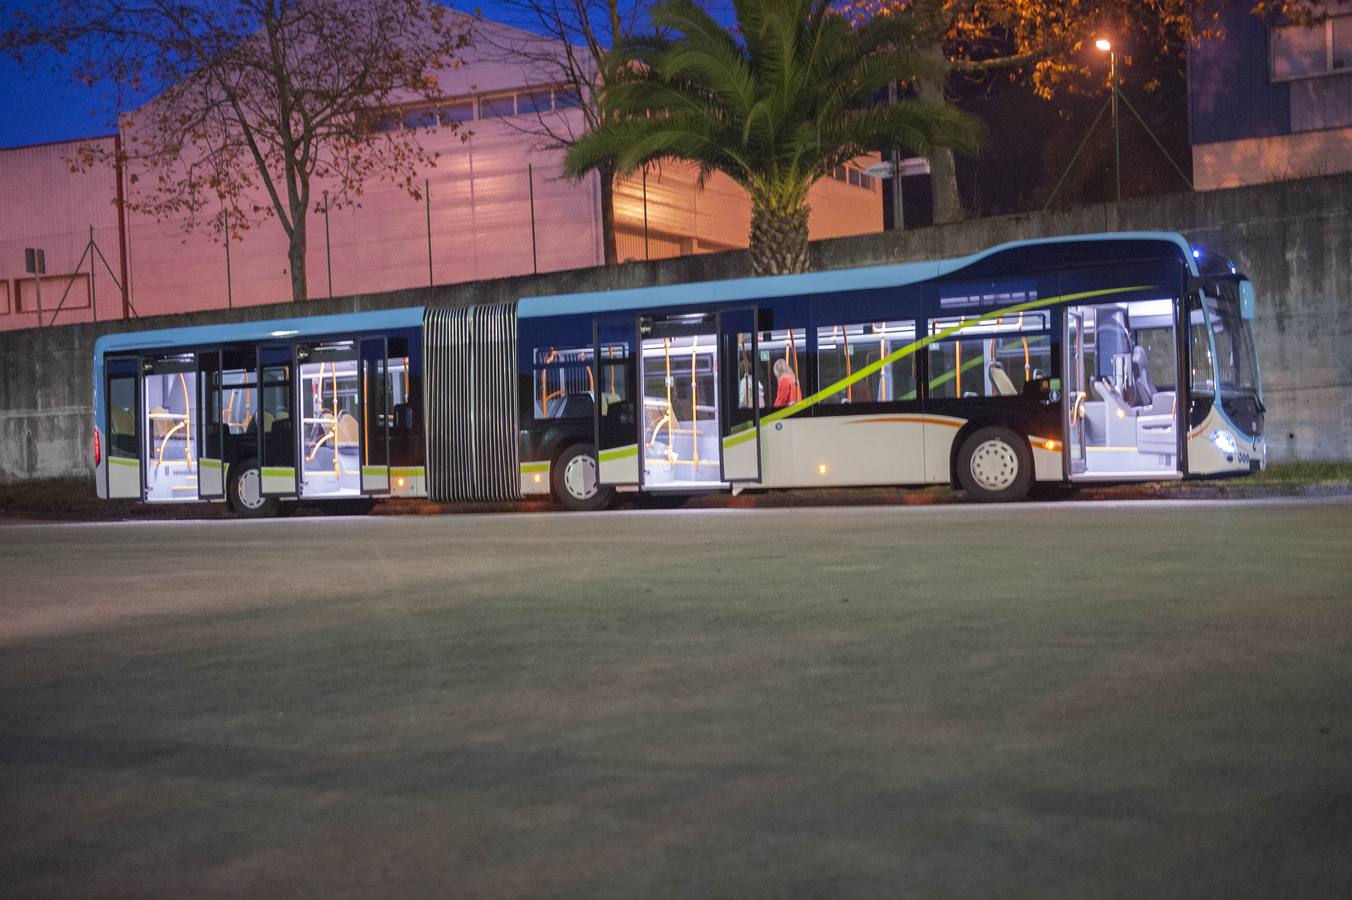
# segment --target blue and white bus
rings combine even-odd
[[[1017,501],[1037,483],[1152,481],[1253,472],[1266,466],[1261,384],[1250,324],[1255,306],[1253,285],[1226,258],[1191,246],[1177,233],[1102,234],[1010,243],[963,258],[781,276],[521,299],[514,303],[458,308],[414,308],[109,335],[97,341],[94,365],[95,455],[99,496],[157,502],[226,500],[242,516],[272,515],[294,500],[340,500],[356,506],[381,497],[427,497],[437,501],[508,500],[552,495],[570,509],[601,509],[626,492],[643,504],[672,505],[703,491],[949,483],[980,500]]]

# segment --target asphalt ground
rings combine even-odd
[[[0,526],[0,893],[11,896],[874,897],[1352,897],[1352,502],[1295,500],[1197,503],[1181,501],[490,515]]]

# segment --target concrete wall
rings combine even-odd
[[[825,269],[961,255],[1014,239],[1109,230],[1177,229],[1193,241],[1229,254],[1256,284],[1259,294],[1256,332],[1268,406],[1268,436],[1275,460],[1314,459],[1352,460],[1352,262],[1352,175],[1338,176],[1089,207],[1067,212],[994,218],[903,233],[876,234],[814,244],[814,266]],[[82,474],[90,472],[91,416],[91,349],[96,336],[108,332],[418,305],[496,302],[527,296],[739,277],[750,273],[744,251],[622,265],[314,301],[298,309],[288,304],[212,311],[126,322],[70,325],[0,334],[0,479]]]

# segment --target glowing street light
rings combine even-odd
[[[1120,135],[1118,112],[1118,91],[1116,73],[1116,55],[1111,43],[1107,38],[1100,38],[1095,41],[1095,46],[1099,51],[1108,53],[1110,57],[1110,74],[1111,108],[1115,150],[1115,165],[1116,199],[1119,204],[1121,200],[1121,176]]]
[[[1118,106],[1119,98],[1135,117],[1147,134],[1190,190],[1195,189],[1192,181],[1174,159],[1140,114],[1121,91],[1118,83],[1115,51],[1110,38],[1102,37],[1094,41],[1095,49],[1110,55],[1110,97],[1096,115],[1086,134],[1044,205],[1044,211],[1051,208],[1068,176],[1096,131],[1104,114],[1111,105],[1115,150],[1116,194],[1117,202],[1121,202],[1121,169],[1120,128]]]

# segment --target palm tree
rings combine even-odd
[[[609,164],[625,175],[654,160],[675,159],[697,163],[703,179],[716,170],[725,173],[750,193],[753,211],[749,243],[753,269],[758,276],[807,270],[808,190],[836,166],[883,146],[900,146],[924,155],[940,145],[975,151],[981,133],[975,120],[947,106],[908,99],[889,106],[876,102],[890,82],[911,80],[924,65],[912,52],[910,16],[895,13],[855,26],[821,0],[734,0],[737,33],[722,28],[694,0],[667,0],[652,9],[657,34],[624,42],[610,54],[601,100],[611,115],[568,150],[564,169],[574,178]]]

